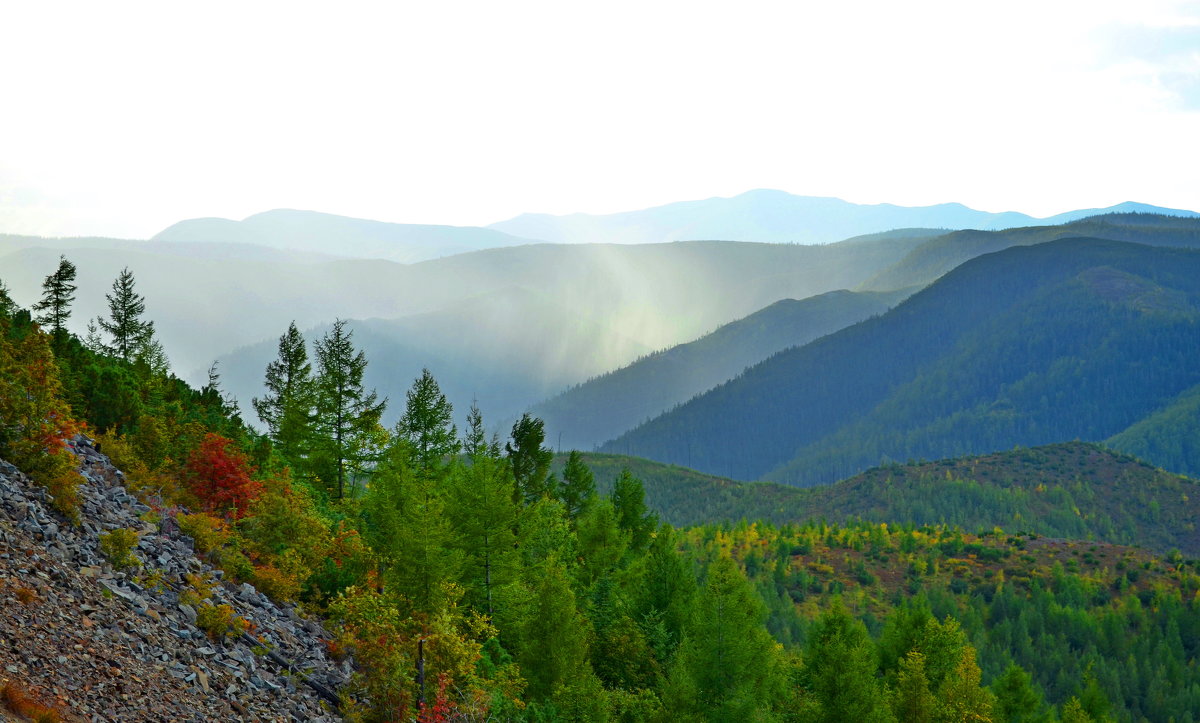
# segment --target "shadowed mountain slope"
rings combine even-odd
[[[762,478],[802,485],[827,483],[885,461],[950,456],[1075,438],[1101,440],[1117,434],[1200,381],[1200,369],[1187,361],[1200,353],[1200,252],[1097,240],[1075,239],[1009,249],[969,261],[884,315],[772,357],[733,380],[625,434],[602,449],[692,466],[703,471],[747,479]]]

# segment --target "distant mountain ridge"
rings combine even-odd
[[[987,254],[963,264],[886,314],[770,358],[740,376],[608,443],[600,451],[641,456],[740,479],[766,479],[800,485],[824,484],[889,460],[943,457],[1072,439],[1105,440],[1157,411],[1200,382],[1200,372],[1189,362],[1200,350],[1200,252],[1092,239],[1066,239]]]
[[[180,221],[155,235],[150,241],[167,242],[216,242],[250,244],[278,249],[356,258],[377,258],[408,264],[477,250],[526,244],[534,242],[495,230],[476,227],[390,223],[301,210],[277,209],[250,216],[240,221],[218,218],[203,218]]]
[[[890,204],[856,204],[835,198],[799,196],[777,190],[759,189],[731,197],[678,202],[647,209],[602,215],[576,213],[571,215],[525,214],[487,227],[518,236],[557,243],[611,242],[622,243],[655,243],[688,240],[730,240],[787,243],[821,244],[894,229],[908,228],[996,230],[1023,226],[1061,224],[1094,215],[1117,212],[1149,212],[1183,216],[1200,216],[1194,211],[1163,208],[1128,201],[1108,208],[1076,210],[1041,219],[1018,212],[991,213],[972,209],[956,202],[920,207],[907,207]]]
[[[577,213],[563,216],[529,213],[482,227],[395,223],[349,217],[307,210],[277,209],[255,214],[239,221],[222,218],[199,218],[180,221],[153,236],[151,241],[254,245],[278,250],[354,258],[379,258],[407,264],[479,250],[535,243],[606,243],[635,244],[698,240],[720,240],[777,243],[823,244],[885,232],[924,233],[965,229],[996,230],[1035,225],[1055,225],[1105,213],[1153,213],[1196,217],[1196,212],[1128,202],[1105,208],[1075,210],[1040,219],[1018,212],[991,213],[972,209],[957,202],[910,208],[892,204],[856,204],[835,198],[799,196],[777,190],[759,189],[731,197],[677,202],[652,208],[602,215]]]

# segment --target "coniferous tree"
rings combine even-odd
[[[729,555],[722,555],[708,566],[706,583],[696,602],[695,610],[676,658],[666,698],[671,705],[692,718],[728,721],[753,720],[757,710],[769,709],[779,693],[779,650],[764,626],[765,612],[762,602],[737,564]]]
[[[33,311],[38,312],[35,320],[44,326],[57,338],[64,333],[66,322],[71,313],[70,306],[75,298],[74,294],[77,288],[74,282],[77,271],[75,266],[62,255],[55,272],[47,276],[43,283],[43,295],[41,300],[33,306]]]
[[[808,718],[821,723],[839,723],[847,720],[876,722],[894,720],[885,702],[882,688],[875,676],[877,666],[875,649],[862,622],[854,620],[838,599],[832,608],[823,613],[810,633],[805,651],[802,686],[805,703],[810,707]]]
[[[481,455],[473,456],[471,465],[459,465],[450,476],[450,497],[454,502],[447,511],[463,551],[463,579],[468,601],[491,616],[494,610],[494,589],[513,580],[517,565],[517,555],[514,549],[517,509],[512,498],[513,481],[506,466],[498,455]]]
[[[511,440],[505,447],[516,485],[516,492],[526,504],[531,504],[544,495],[549,494],[553,491],[553,481],[550,475],[550,467],[553,456],[552,450],[542,446],[545,438],[544,424],[542,420],[525,413],[513,426]]]
[[[618,524],[621,529],[630,532],[630,548],[636,551],[644,549],[658,523],[658,517],[646,507],[644,487],[641,481],[630,473],[628,469],[623,469],[616,481],[610,496],[618,516]]]
[[[991,689],[996,698],[995,710],[998,720],[1008,723],[1031,723],[1038,719],[1038,714],[1043,705],[1041,697],[1033,687],[1030,675],[1013,662],[992,684]]]
[[[588,503],[596,493],[596,488],[593,474],[584,462],[578,451],[572,450],[569,455],[562,473],[562,482],[559,488],[559,496],[563,503],[569,516],[573,519],[578,518]]]
[[[301,463],[313,432],[315,396],[314,381],[304,338],[293,321],[279,340],[278,358],[267,365],[265,377],[266,396],[253,398],[251,403],[259,417],[267,425],[268,434],[283,458],[294,464]]]
[[[468,413],[467,424],[461,448],[472,462],[481,457],[488,457],[497,458],[500,454],[499,440],[495,436],[489,441],[483,422],[482,414],[474,399]]]
[[[7,318],[11,317],[16,311],[18,307],[11,297],[9,287],[0,279],[0,317]]]
[[[418,470],[424,475],[437,475],[442,467],[460,451],[461,447],[455,426],[452,422],[452,407],[426,367],[407,393],[405,410],[396,426],[396,437],[405,441],[412,448]]]
[[[378,400],[375,390],[367,391],[363,385],[363,377],[367,363],[364,352],[353,347],[352,331],[346,328],[346,322],[339,319],[314,347],[317,364],[316,401],[318,441],[322,458],[319,472],[337,500],[344,498],[346,482],[365,469],[368,464],[376,459],[382,436],[379,423],[388,399]]]
[[[98,318],[99,326],[112,336],[112,351],[124,361],[131,361],[142,346],[149,341],[153,334],[153,322],[141,319],[145,311],[145,298],[136,293],[133,275],[126,266],[112,284],[112,294],[106,294],[110,315],[109,319]]]
[[[579,613],[566,571],[562,564],[552,558],[540,568],[539,582],[533,590],[531,613],[526,620],[521,653],[518,658],[521,669],[528,681],[530,695],[536,699],[543,699],[551,696],[559,686],[567,686],[593,675],[588,659],[587,622]]]
[[[415,611],[427,613],[439,612],[457,600],[448,598],[447,583],[457,582],[461,575],[462,559],[461,545],[447,513],[447,500],[437,487],[443,481],[422,473],[416,463],[416,455],[405,440],[399,440],[389,449],[386,457],[372,478],[364,505],[372,525],[373,547],[385,558],[384,579],[390,589],[412,603]]]

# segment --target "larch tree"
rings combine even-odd
[[[593,474],[583,461],[582,457],[578,451],[572,450],[569,455],[562,473],[562,482],[559,488],[559,496],[565,507],[568,515],[573,519],[578,518],[588,503],[596,493],[596,488]]]
[[[505,449],[516,485],[515,494],[519,495],[518,500],[530,504],[553,491],[553,481],[550,476],[550,468],[553,455],[551,450],[543,446],[545,437],[543,420],[526,413],[513,425],[510,443],[506,443]]]
[[[461,450],[456,428],[452,421],[452,406],[441,391],[430,371],[426,367],[407,393],[405,410],[396,426],[395,437],[411,446],[418,473],[437,477],[448,462]]]
[[[387,399],[379,400],[374,390],[367,391],[362,382],[367,363],[364,352],[354,349],[351,330],[347,329],[345,321],[339,319],[314,347],[317,364],[316,391],[316,426],[323,459],[321,464],[325,485],[331,485],[336,499],[345,497],[346,482],[365,470],[368,464],[376,460],[381,441],[386,435],[379,422],[387,403]]]
[[[112,284],[112,293],[106,294],[110,315],[108,319],[98,318],[99,326],[112,337],[112,351],[124,361],[131,361],[140,349],[153,337],[153,322],[144,320],[145,304],[144,297],[136,293],[134,276],[126,266]]]
[[[697,599],[693,615],[688,625],[668,684],[667,699],[669,706],[692,718],[712,720],[752,720],[759,709],[769,708],[781,693],[780,648],[764,627],[766,612],[761,600],[735,561],[726,554],[719,557],[708,566],[706,582]]]
[[[304,338],[293,321],[286,332],[279,338],[278,357],[266,366],[265,381],[266,395],[252,399],[252,405],[261,420],[267,425],[268,435],[283,458],[294,465],[303,462],[307,444],[311,440],[314,426],[315,384]]]
[[[32,307],[37,314],[35,320],[47,328],[57,340],[65,331],[65,324],[71,313],[70,305],[74,301],[76,288],[74,282],[77,272],[76,267],[64,256],[60,256],[59,264],[55,272],[47,276],[43,283],[43,294],[41,300]]]

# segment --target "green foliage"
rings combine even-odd
[[[517,658],[528,684],[528,693],[535,698],[552,697],[560,688],[582,683],[594,675],[588,662],[588,632],[587,623],[577,608],[575,595],[571,588],[565,567],[555,559],[549,559],[538,570],[539,581],[532,587],[528,616],[524,622]]]
[[[456,427],[452,423],[452,406],[441,391],[436,381],[426,367],[406,395],[406,407],[396,426],[395,437],[405,442],[411,448],[418,473],[425,476],[439,475],[443,468],[461,449]]]
[[[268,434],[280,455],[292,465],[302,467],[304,463],[306,446],[313,438],[315,395],[315,387],[304,339],[293,321],[279,340],[278,357],[267,365],[265,376],[266,396],[252,399],[252,405],[259,417],[267,426]]]
[[[249,630],[249,622],[237,615],[231,606],[224,604],[213,604],[205,601],[197,607],[196,627],[204,631],[209,638],[215,641],[229,637],[239,635]]]
[[[544,422],[526,413],[513,426],[510,441],[504,446],[516,486],[516,491],[522,501],[529,505],[543,496],[554,492],[553,479],[549,474],[553,453],[542,445],[545,439]]]
[[[387,399],[379,400],[374,390],[367,391],[363,385],[363,377],[367,364],[364,352],[354,349],[351,332],[343,320],[337,320],[330,331],[315,344],[315,353],[317,364],[316,387],[317,434],[314,464],[316,475],[324,484],[332,497],[339,500],[345,497],[347,481],[352,481],[366,472],[370,464],[377,459],[383,435],[379,422],[387,403]]]
[[[134,276],[128,268],[124,268],[112,284],[112,293],[106,294],[109,310],[109,318],[98,318],[98,325],[112,337],[111,347],[116,356],[125,361],[131,361],[139,350],[143,349],[152,338],[153,332],[153,322],[142,319],[146,307],[144,297],[136,293]]]
[[[627,470],[623,470],[614,484],[610,497],[617,516],[617,527],[629,534],[629,543],[632,550],[640,550],[644,549],[658,523],[657,515],[649,511],[645,504],[645,494],[642,481],[632,476]]]
[[[578,518],[588,503],[596,493],[596,486],[592,472],[584,462],[579,452],[571,451],[567,458],[562,474],[562,482],[558,490],[559,497],[565,506],[568,516],[574,519]]]
[[[138,541],[139,536],[136,530],[120,528],[105,533],[101,533],[99,537],[99,549],[115,570],[124,570],[138,566],[138,560],[133,554],[133,550]]]
[[[41,300],[31,308],[39,313],[35,321],[47,327],[56,338],[65,333],[65,324],[71,313],[70,305],[75,299],[74,294],[77,288],[74,282],[77,272],[76,267],[62,255],[55,273],[48,275],[43,283],[43,295]],[[14,306],[5,293],[9,310]]]
[[[769,707],[779,696],[779,649],[763,627],[764,615],[763,605],[732,558],[723,555],[708,566],[706,573],[706,582],[698,597],[694,613],[688,625],[671,673],[671,680],[667,695],[668,707],[687,715],[732,721],[753,719],[758,710]]]

